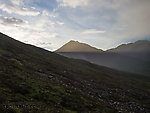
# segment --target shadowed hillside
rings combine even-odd
[[[144,40],[140,40],[136,42],[135,43],[123,44],[119,46],[118,47],[113,49],[107,50],[108,52],[112,52],[122,54],[128,56],[130,56],[136,58],[141,59],[145,61],[149,61],[150,63],[150,41]]]
[[[149,107],[150,81],[149,77],[119,71],[101,66],[96,65],[82,60],[78,60],[67,58],[52,52],[47,51],[43,49],[30,45],[25,44],[15,40],[3,34],[0,34],[0,112],[3,113],[68,113],[108,113],[125,112],[148,113],[150,108]]]
[[[65,44],[65,48],[67,45],[67,50],[66,52],[64,46],[61,48],[64,48],[62,52],[61,49],[59,51],[55,51],[58,53],[65,56],[70,58],[81,59],[94,63],[100,65],[105,66],[119,70],[135,73],[143,75],[150,75],[150,59],[149,61],[150,55],[150,42],[148,41],[138,41],[138,42],[127,44],[120,45],[119,47],[110,50],[104,51],[91,52],[85,49],[86,50],[81,52],[79,51],[75,52],[70,49],[69,51],[70,45],[71,44]],[[80,46],[76,45],[77,47],[74,48],[80,48]],[[73,46],[74,45],[73,42],[72,42]]]

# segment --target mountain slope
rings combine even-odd
[[[101,53],[96,53],[98,52],[93,53],[87,52],[86,53],[80,52],[59,52],[59,54],[70,58],[79,59],[85,60],[90,62],[93,63],[103,66],[109,67],[112,68],[119,70],[135,73],[143,75],[145,75],[149,76],[150,74],[150,62],[145,61],[132,57],[119,54],[115,53],[107,52],[106,54],[105,52]]]
[[[81,52],[75,52],[70,50],[66,50],[71,52],[65,52],[59,50],[59,52],[58,53],[62,55],[70,58],[81,59],[94,63],[100,65],[105,66],[116,69],[129,72],[136,73],[143,75],[150,75],[150,61],[148,61],[150,56],[150,49],[148,49],[149,47],[149,41],[139,41],[134,44],[132,44],[122,45],[115,49],[110,50],[103,52],[85,52],[87,51]]]
[[[61,47],[60,49],[56,50],[56,52],[102,52],[102,50],[96,48],[84,43],[79,43],[81,42],[70,40],[72,41],[70,41]]]
[[[150,52],[150,41],[146,40],[140,40],[134,43],[123,44],[119,46],[116,48],[114,48],[107,51],[114,52]]]
[[[133,57],[141,59],[145,61],[150,61],[149,57],[150,59],[150,41],[144,40],[140,40],[136,42],[135,43],[123,44],[119,46],[116,48],[108,50],[110,52],[112,52],[122,54],[124,55]]]
[[[103,113],[115,113],[119,111],[126,112],[134,112],[138,113],[143,112],[149,112],[149,105],[148,100],[150,92],[150,78],[148,77],[138,75],[119,71],[104,67],[95,65],[85,61],[79,60],[70,59],[34,46],[21,43],[3,34],[0,34],[0,99],[0,112],[5,113],[9,112],[20,113],[41,113],[45,112],[52,113],[59,113],[57,112],[66,113],[85,113],[89,112],[96,113],[102,112]]]

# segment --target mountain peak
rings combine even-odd
[[[80,42],[73,40],[71,40],[67,43],[74,43],[79,44]]]
[[[79,41],[70,40],[70,41],[57,50],[55,51],[58,52],[102,52],[102,50],[98,49],[87,44],[78,42]]]
[[[77,42],[79,41],[71,40],[68,42]]]

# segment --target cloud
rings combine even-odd
[[[12,3],[16,5],[20,5],[24,4],[23,1],[24,0],[11,0]]]
[[[64,6],[60,8],[60,12],[64,14],[62,17],[65,15],[65,20],[66,18],[65,24],[69,24],[70,29],[75,30],[77,31],[75,32],[81,32],[81,36],[77,39],[82,41],[95,44],[101,48],[105,49],[113,47],[121,43],[125,43],[135,41],[146,38],[150,39],[150,31],[149,33],[150,26],[149,22],[150,18],[150,13],[148,12],[150,9],[150,0],[120,0],[85,0],[83,1],[87,3],[86,4],[82,3],[82,0],[77,0],[77,3],[74,3],[75,0],[74,1],[70,0],[57,0],[60,5]],[[101,42],[105,42],[107,44],[100,44]],[[95,38],[96,42],[91,41]],[[105,29],[105,31],[99,31],[99,29],[101,30]],[[84,34],[86,34],[86,40],[84,35]],[[97,34],[95,35],[89,35],[91,34]],[[94,29],[89,29],[89,28],[93,28]]]
[[[31,7],[30,6],[23,2],[23,3],[16,0],[17,1],[11,2],[5,1],[1,2],[1,0],[0,1],[0,9],[3,9],[3,12],[5,9],[5,12],[0,13],[0,32],[1,32],[10,36],[20,41],[30,44],[35,45],[39,47],[51,49],[55,49],[57,48],[59,44],[56,43],[61,42],[57,40],[63,40],[58,38],[57,38],[59,31],[64,24],[64,22],[60,19],[58,19],[58,14],[54,12],[56,11],[51,11],[51,12],[46,9],[40,9],[41,14],[37,16],[35,16],[31,18],[30,16],[33,16],[33,14],[27,14],[31,11],[34,11],[38,7],[33,8],[23,8],[25,5],[29,7]],[[22,9],[25,10],[27,11],[22,11]],[[23,1],[25,0],[21,0],[19,1]],[[30,10],[29,12],[28,9]],[[16,14],[18,15],[13,15]],[[14,0],[10,0],[12,1]]]
[[[58,21],[57,20],[57,24],[60,25],[64,25],[66,23]]]
[[[43,10],[42,13],[44,16],[48,16],[53,18],[57,18],[55,17],[59,16],[53,13],[50,13],[46,10]]]
[[[34,9],[32,8],[27,8],[18,6],[21,4],[18,2],[13,2],[11,3],[0,3],[0,8],[1,10],[6,12],[10,14],[16,14],[24,16],[36,16],[40,14],[40,12],[32,10]]]
[[[79,7],[89,7],[89,9],[86,9],[87,11],[92,10],[99,9],[100,7],[103,8],[116,8],[120,7],[120,4],[123,4],[129,1],[130,0],[56,0],[59,4],[59,6],[66,7],[76,8]]]
[[[0,23],[6,25],[13,25],[17,26],[25,24],[29,23],[28,22],[23,20],[12,17],[6,17],[0,16]]]
[[[89,29],[82,32],[84,34],[94,34],[105,33],[105,31],[93,29]]]
[[[110,30],[109,29],[109,34],[107,36],[114,39],[115,40],[121,41],[123,42],[135,40],[135,41],[140,39],[143,38],[150,37],[150,31],[149,33],[150,26],[149,22],[150,18],[150,13],[147,12],[150,10],[149,4],[150,6],[150,1],[148,0],[144,0],[142,1],[138,0],[134,0],[129,2],[127,2],[131,4],[130,5],[124,6],[121,7],[123,8],[119,8],[118,14],[116,18],[116,21],[114,25],[113,24]]]
[[[39,47],[56,48],[54,44],[52,43],[53,41],[57,36],[55,25],[56,24],[51,24],[54,23],[52,20],[50,20],[49,16],[41,15],[39,17],[35,17],[36,19],[31,20],[28,22],[24,21],[26,20],[19,19],[12,17],[0,17],[0,32],[4,33],[20,41],[30,44],[35,45]]]
[[[35,45],[40,46],[48,46],[52,44],[49,42],[42,42],[40,41]]]
[[[89,0],[57,0],[57,2],[61,5],[59,6],[68,7],[66,6],[70,7],[75,8],[79,6],[84,6],[88,5]]]

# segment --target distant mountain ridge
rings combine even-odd
[[[115,48],[105,51],[99,50],[101,51],[92,51],[92,52],[88,50],[85,50],[90,48],[91,51],[92,46],[88,46],[88,48],[87,48],[82,51],[72,51],[71,47],[69,47],[71,44],[77,46],[73,48],[78,48],[78,50],[80,50],[80,46],[77,45],[79,44],[73,44],[77,42],[73,41],[71,41],[73,42],[68,44],[68,43],[61,47],[64,50],[62,51],[61,51],[62,49],[58,49],[56,52],[62,55],[70,58],[81,59],[94,63],[100,65],[105,66],[116,69],[131,72],[146,75],[150,75],[150,41],[145,40],[141,40],[136,42],[135,43],[123,44]],[[65,50],[65,48],[67,45],[67,50]],[[83,43],[79,43],[82,44],[83,46]],[[95,49],[98,50],[100,49]],[[86,45],[85,43],[84,45]]]
[[[70,41],[63,46],[57,50],[55,51],[58,52],[101,52],[104,50],[98,49],[96,48],[84,43],[79,43],[81,42],[70,40],[72,41]]]
[[[149,51],[150,53],[150,41],[146,40],[139,40],[133,43],[122,44],[118,46],[115,48],[109,49],[105,51],[110,52],[117,52],[115,53],[120,52],[136,52],[143,51],[141,52],[146,51],[146,52]],[[67,43],[63,45],[63,46],[56,50],[56,52],[101,52],[104,50],[100,49],[99,49],[95,47],[93,47],[85,43],[83,43],[76,41],[72,40]]]
[[[141,52],[145,51],[143,52],[147,51],[145,52],[149,51],[150,53],[150,41],[146,40],[140,40],[138,41],[137,41],[134,43],[123,44],[118,46],[119,47],[115,48],[107,50],[107,51],[112,52],[136,52],[143,51]]]
[[[111,52],[118,53],[124,55],[129,56],[140,59],[145,61],[149,61],[150,63],[150,41],[146,40],[140,40],[134,43],[124,44],[123,44],[117,47],[118,48],[112,48],[114,49],[107,50],[107,52]]]

